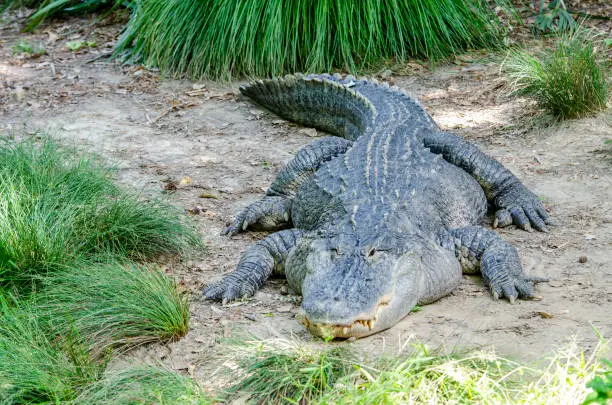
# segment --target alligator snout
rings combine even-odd
[[[376,327],[376,320],[372,319],[359,319],[349,324],[315,323],[311,322],[307,316],[303,315],[301,317],[298,315],[302,324],[314,335],[326,338],[337,338],[364,337],[377,332]]]
[[[298,320],[314,335],[326,338],[332,337],[337,338],[364,337],[380,331],[377,322],[381,309],[388,305],[388,300],[381,300],[369,314],[363,313],[356,316],[349,316],[348,313],[343,317],[336,316],[332,318],[329,309],[324,314],[318,313],[321,317],[308,311],[307,308],[302,307],[300,311],[297,315]],[[345,312],[348,312],[348,308],[345,308]]]

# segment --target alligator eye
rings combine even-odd
[[[333,247],[335,248],[331,248],[331,250],[336,256],[341,254],[340,253],[340,252],[338,247]]]
[[[376,252],[376,248],[372,247],[369,251],[367,256],[370,257],[374,256],[374,255]]]

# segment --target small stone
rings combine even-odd
[[[586,263],[588,260],[587,256],[583,255],[579,257],[578,262],[581,263]]]
[[[281,286],[280,290],[280,294],[283,295],[288,295],[289,292],[288,287],[283,285],[284,286]]]
[[[315,137],[319,136],[319,135],[316,129],[312,128],[303,128],[298,131],[298,132],[302,134],[304,134],[310,137]]]
[[[254,315],[250,315],[248,314],[244,316],[246,317],[245,318],[249,320],[254,322],[258,320],[257,319]]]
[[[197,205],[190,209],[186,210],[191,214],[193,215],[197,215],[201,213],[206,210],[202,207],[203,206]]]
[[[392,76],[393,72],[391,70],[387,69],[386,69],[380,73],[380,77],[384,79],[387,79]]]
[[[172,181],[169,181],[165,184],[164,189],[166,191],[176,191],[178,188],[178,186],[176,182]]]
[[[278,308],[277,311],[281,313],[291,312],[294,307],[293,305],[289,304],[288,305],[284,305]]]
[[[17,86],[13,94],[14,99],[19,102],[23,101],[25,98],[25,92],[23,88],[24,87]]]

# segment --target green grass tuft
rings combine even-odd
[[[165,342],[178,339],[187,333],[189,317],[189,309],[186,295],[177,292],[177,284],[157,270],[135,265],[127,266],[112,264],[88,265],[70,269],[45,277],[42,291],[36,295],[34,309],[43,325],[47,326],[53,336],[73,335],[78,338],[95,358],[103,358],[110,350],[123,351],[147,343],[161,341]]]
[[[531,96],[537,101],[539,105],[558,120],[583,117],[606,109],[608,85],[606,75],[606,67],[597,60],[595,40],[588,32],[580,28],[571,32],[558,37],[556,47],[550,54],[533,55],[526,51],[517,51],[511,52],[504,66],[515,94]]]
[[[346,1],[310,0],[281,1],[235,0],[222,1],[204,0],[136,0],[128,27],[118,43],[116,54],[120,55],[127,50],[131,60],[157,66],[166,74],[173,76],[187,76],[193,79],[209,78],[222,79],[244,76],[275,76],[298,71],[307,72],[319,72],[341,69],[353,72],[377,66],[386,61],[402,62],[411,57],[426,57],[436,61],[470,48],[495,47],[501,44],[502,31],[499,21],[486,3],[481,1],[427,0]]]
[[[76,151],[61,148],[49,139],[39,143],[6,141],[0,145],[0,403],[69,403],[102,377],[107,362],[113,355],[149,342],[172,341],[187,334],[189,315],[187,296],[177,291],[177,285],[159,270],[131,263],[130,259],[149,260],[163,254],[176,254],[198,244],[197,232],[184,224],[176,211],[157,203],[144,202],[116,187],[112,181],[113,172],[91,157],[75,157]],[[184,403],[205,403],[194,385],[179,375],[173,380],[162,371],[156,374],[153,369],[147,369],[148,374],[142,374],[143,388],[138,392],[138,384],[123,383],[136,397],[133,403],[175,403],[185,397]],[[128,397],[114,393],[116,401],[104,402],[111,386],[100,386],[100,396],[90,391],[90,403],[110,403],[123,404]],[[173,383],[172,387],[153,387],[155,381]],[[8,298],[9,292],[26,296],[27,300]]]
[[[598,404],[605,405],[608,401],[612,400],[612,361],[604,359],[602,361],[604,365],[603,370],[590,381],[587,383],[587,387],[593,390],[587,396],[584,405],[593,404],[593,403]]]
[[[71,15],[92,12],[103,9],[108,9],[112,10],[120,6],[130,6],[131,1],[127,0],[0,0],[0,12],[9,9],[15,9],[23,7],[36,10],[27,20],[27,25],[24,31],[30,31],[34,29],[48,18],[60,15]]]
[[[523,370],[518,365],[488,353],[476,353],[463,356],[434,356],[423,354],[412,354],[403,358],[397,357],[376,362],[380,365],[369,370],[362,366],[358,367],[359,375],[351,377],[350,384],[343,384],[339,392],[331,392],[320,403],[328,403],[332,401],[345,404],[351,403],[356,404],[443,403],[453,402],[458,403],[507,403],[514,394],[510,384],[501,383],[502,379],[510,375],[513,369]]]
[[[13,55],[18,54],[26,54],[30,56],[35,57],[40,56],[46,53],[46,51],[43,46],[38,45],[34,45],[31,43],[22,39],[12,46],[12,51]]]
[[[599,387],[599,397],[606,385],[600,382],[605,365],[607,342],[603,340],[589,357],[574,342],[558,352],[544,368],[529,366],[503,358],[490,351],[482,351],[460,355],[437,355],[429,353],[423,346],[415,346],[414,352],[389,355],[379,354],[372,360],[345,349],[333,348],[309,348],[286,342],[252,342],[245,346],[233,346],[235,364],[226,362],[232,370],[241,370],[243,374],[240,380],[226,392],[230,399],[245,398],[257,403],[369,404],[474,403],[508,404],[512,403],[535,404],[578,404],[583,402],[590,390],[587,384]]]
[[[206,405],[214,403],[211,399],[199,386],[194,380],[166,369],[143,365],[107,373],[104,378],[87,389],[74,401],[74,405],[142,405],[149,404],[172,405]]]
[[[113,255],[117,260],[128,259],[151,260],[162,254],[179,254],[201,244],[197,231],[183,222],[180,213],[162,204],[143,201],[117,188],[112,181],[112,172],[94,159],[87,157],[75,157],[76,151],[62,149],[52,141],[46,140],[37,145],[30,141],[15,143],[5,142],[0,145],[0,287],[15,287],[19,289],[30,286],[41,276],[84,260],[91,260],[100,255]]]
[[[18,8],[22,7],[33,8],[37,9],[27,20],[27,25],[24,31],[30,31],[34,29],[48,18],[59,15],[71,15],[92,12],[103,9],[108,9],[112,10],[120,6],[130,6],[131,1],[127,0],[5,0],[0,2],[0,11],[10,8]]]
[[[21,303],[14,303],[0,295],[0,404],[29,403],[58,403],[72,398],[86,386],[99,378],[105,366],[104,362],[94,362],[83,348],[68,335],[58,338],[50,338],[40,323],[36,314],[31,308]]]
[[[226,391],[230,395],[248,396],[254,403],[308,403],[332,387],[341,378],[352,372],[353,368],[348,350],[343,346],[339,346],[322,350],[310,348],[283,341],[270,346],[263,342],[249,342],[245,344],[233,347],[233,352],[238,354],[237,360],[244,372],[243,378]]]
[[[198,233],[194,228],[187,226],[176,209],[160,203],[148,203],[136,198],[122,195],[93,209],[89,216],[82,219],[82,250],[91,254],[107,253],[126,257],[137,260],[151,260],[160,255],[174,255],[188,252],[191,247],[201,247],[201,243]]]

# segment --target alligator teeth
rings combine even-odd
[[[372,330],[373,322],[372,320],[367,320],[366,323],[367,323],[367,327],[368,327],[370,331]]]
[[[345,334],[345,336],[348,332],[348,327],[344,327],[343,330],[343,334]]]

